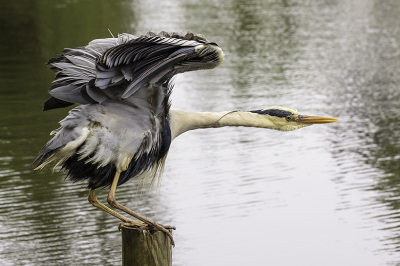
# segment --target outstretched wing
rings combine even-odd
[[[214,43],[209,43],[204,36],[187,32],[183,34],[174,33],[170,34],[163,32],[156,34],[149,32],[148,34],[138,37],[127,34],[121,34],[116,38],[100,39],[92,41],[85,47],[80,47],[64,50],[60,56],[52,59],[48,62],[56,72],[55,83],[50,87],[49,92],[52,96],[44,105],[44,110],[64,107],[76,103],[80,104],[101,103],[108,99],[116,99],[123,100],[127,99],[148,83],[158,85],[165,83],[173,76],[179,73],[196,70],[214,68],[223,62],[224,55],[221,49]]]
[[[180,34],[169,34],[162,32],[158,35],[151,33],[138,37],[126,33],[114,38],[93,40],[87,46],[64,50],[59,57],[51,59],[49,63],[57,74],[49,91],[52,96],[44,105],[44,110],[64,107],[77,103],[82,105],[72,109],[67,117],[60,122],[61,127],[53,132],[54,136],[42,149],[34,163],[38,162],[36,169],[40,169],[49,163],[54,161],[68,171],[68,175],[73,181],[86,180],[90,189],[111,185],[115,172],[121,172],[118,186],[133,177],[154,178],[162,167],[171,142],[171,133],[168,120],[169,108],[169,96],[171,92],[170,78],[176,74],[193,70],[213,68],[222,62],[224,54],[216,44],[208,42],[203,36],[190,33]]]

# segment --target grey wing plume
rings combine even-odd
[[[60,56],[52,59],[48,63],[57,74],[54,80],[55,84],[50,87],[49,92],[52,96],[44,105],[44,110],[68,106],[74,103],[82,104],[101,103],[108,99],[127,99],[141,88],[147,84],[161,84],[166,82],[173,76],[179,73],[196,70],[213,68],[219,65],[224,59],[224,55],[221,49],[214,43],[209,43],[204,36],[187,32],[182,34],[161,32],[157,34],[150,32],[148,34],[137,37],[129,34],[121,34],[116,38],[100,39],[90,42],[87,46],[64,50]]]
[[[141,176],[153,179],[162,171],[164,161],[171,142],[171,133],[168,121],[169,102],[168,100],[171,88],[167,83],[159,87],[143,87],[138,92],[140,97],[129,104],[116,100],[107,100],[102,104],[91,104],[78,106],[70,111],[68,116],[60,122],[61,127],[53,132],[54,137],[43,147],[34,163],[38,161],[35,171],[54,161],[68,172],[68,177],[73,181],[87,181],[89,189],[110,186],[117,170],[121,172],[119,186],[131,178]]]

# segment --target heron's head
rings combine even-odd
[[[331,123],[339,121],[338,119],[327,117],[318,116],[300,115],[297,110],[287,108],[283,107],[271,107],[261,110],[255,110],[250,112],[265,116],[273,126],[271,128],[278,130],[285,131],[290,131],[315,124]]]

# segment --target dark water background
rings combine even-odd
[[[19,0],[0,2],[0,265],[121,265],[121,243],[116,220],[88,204],[85,184],[72,184],[64,180],[64,173],[52,172],[51,166],[35,174],[30,165],[40,149],[50,138],[49,133],[66,114],[67,110],[41,112],[41,105],[48,97],[47,90],[54,74],[44,65],[57,52],[67,47],[81,46],[96,38],[110,37],[108,28],[115,34],[123,32],[141,34],[151,29],[157,31],[189,30],[206,35],[209,40],[217,42],[226,54],[226,61],[215,70],[183,74],[176,79],[172,108],[192,111],[250,110],[279,105],[299,109],[300,113],[338,117],[341,122],[330,125],[318,125],[287,133],[247,128],[232,128],[201,130],[184,134],[176,140],[171,147],[161,187],[158,192],[139,191],[134,180],[118,189],[117,198],[121,203],[159,222],[176,226],[173,256],[174,265],[271,265],[277,266],[400,265],[400,0],[317,1],[296,0],[268,1],[256,0],[150,1]],[[105,201],[107,191],[101,191],[98,198]]]

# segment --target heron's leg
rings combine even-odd
[[[166,233],[170,239],[172,245],[174,245],[174,241],[171,233],[166,229],[166,226],[159,224],[154,221],[134,212],[126,207],[118,203],[115,199],[115,193],[120,175],[120,171],[116,171],[116,173],[108,195],[107,200],[111,207],[118,209],[125,212],[125,213],[129,214],[143,222],[155,227],[155,228]],[[168,227],[167,228],[171,228],[172,227]]]
[[[116,212],[103,204],[99,202],[95,195],[95,190],[91,189],[88,196],[88,201],[94,206],[106,212],[119,219],[125,223],[136,226],[141,227],[145,225],[144,223],[135,221],[124,216]]]

